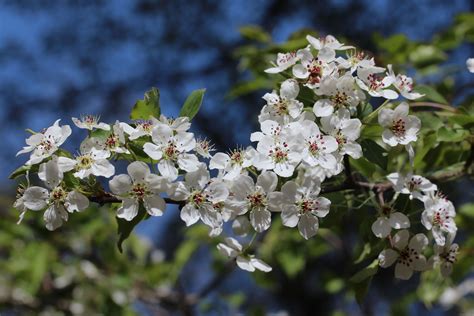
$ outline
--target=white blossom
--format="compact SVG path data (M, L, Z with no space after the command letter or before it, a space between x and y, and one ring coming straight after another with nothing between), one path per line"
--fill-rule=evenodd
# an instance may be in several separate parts
M428 194L429 192L433 192L437 190L437 186L424 177L417 175L413 175L412 173L408 173L404 175L400 173L392 173L387 175L387 179L393 184L395 191L404 194L409 194L410 199L416 198L422 201L424 200L423 194Z
M474 73L474 58L468 58L466 61L466 66L469 72Z
M146 154L151 158L158 161L158 169L161 175L167 177L170 181L174 181L178 176L178 168L188 172L197 171L199 164L198 158L194 154L188 153L196 147L196 142L193 133L180 131L176 132L169 126L165 124L158 124L153 128L152 135L153 143L145 143L143 148Z
M151 120L138 120L134 123L135 127L133 127L130 125L126 123L122 122L120 124L125 133L129 135L129 140L134 140L144 136L151 136L152 134L153 129L159 121L154 118L149 119Z
M399 91L401 95L407 99L412 100L420 98L425 95L416 92L412 92L413 88L413 79L410 77L401 74L395 75L392 69L392 65L387 65L388 71L388 76L392 77L393 83L393 84L398 91Z
M406 145L417 140L417 135L421 125L420 119L416 116L408 115L409 107L407 103L403 102L394 109L395 110L383 108L378 115L378 121L381 126L385 128L382 135L382 140L389 145L393 147L399 144Z
M21 150L17 153L17 157L20 154L31 152L30 158L26 163L27 165L31 165L39 163L43 161L44 159L49 157L59 149L59 148L71 134L71 129L69 125L58 126L60 121L61 120L57 120L51 127L47 128L44 132L36 133L32 135L26 139L26 144L29 146L26 146Z
M319 88L316 92L319 95L325 96L314 103L313 110L314 114L318 117L325 117L330 115L338 109L343 108L355 109L359 103L365 99L365 96L355 84L354 78L349 74L348 74L341 77L329 76L322 79Z
M267 120L272 120L282 124L288 123L291 119L295 119L299 117L303 109L304 104L296 99L299 93L299 85L297 81L293 79L287 79L281 84L280 93L278 94L275 90L271 93L267 93L262 97L267 103L262 109L258 118L260 123Z
M390 76L383 77L379 74L386 70L383 68L374 66L369 68L358 68L356 81L360 88L368 92L371 96L376 97L382 97L386 99L397 99L398 95L394 90L388 89L394 82L396 79Z
M258 141L257 148L257 154L253 156L253 165L260 170L273 170L278 175L282 177L288 177L292 176L296 166L301 160L301 144L299 139L295 136L299 131L299 126L294 125L283 127L280 126L277 122L268 120L261 123L262 132L256 132L251 134L251 141Z
M109 178L115 174L115 167L107 160L110 156L110 152L103 150L97 149L93 139L86 139L81 145L80 154L73 159L65 157L58 157L59 171L64 172L75 170L74 176L81 179L87 178L91 175Z
M280 192L275 194L280 203L282 222L286 227L293 227L297 226L300 233L306 240L316 235L319 228L319 218L325 217L329 213L331 201L326 198L318 196L320 189L320 182L313 179L306 178L306 180L301 186L293 181L289 181L284 184Z
M232 180L236 178L246 168L251 167L254 154L254 149L250 147L246 149L237 149L232 151L228 154L219 152L214 155L211 159L209 163L209 170L217 169L221 171L225 172L223 179L228 180Z
M307 35L306 38L309 43L317 50L327 49L336 50L343 50L352 49L355 47L351 46L347 46L342 43L339 42L335 37L331 35L327 35L326 37L322 38L316 38L310 35Z
M337 68L334 62L335 58L335 50L326 47L320 50L317 56L313 57L312 53L307 49L301 49L296 53L300 59L300 63L296 64L292 69L294 77L305 80L306 81L305 85L312 89L317 89L320 85L320 83L324 77L332 75L337 72Z
M253 273L256 269L265 272L269 272L273 269L262 260L257 258L253 255L244 254L242 245L234 238L229 237L225 239L225 243L218 243L217 248L221 254L230 258L235 258L237 266L242 269Z
M383 206L380 211L380 215L375 222L371 226L372 231L376 237L381 238L386 238L390 234L392 229L405 229L410 227L410 221L408 217L404 214L400 212L395 212L394 209L388 206Z
M431 230L436 243L440 246L445 246L446 238L445 234L451 235L455 235L457 229L454 219L456 214L455 209L451 201L447 200L448 199L435 195L425 197L424 204L425 209L422 214L421 221L427 230Z
M44 218L47 230L54 230L62 225L62 223L68 219L68 212L71 213L75 211L79 212L87 208L89 204L88 198L76 190L70 190L62 183L63 175L58 169L58 163L53 159L42 165L41 176L40 176L50 190L37 186L33 186L26 189L23 196L23 205L28 209L34 211L40 211L46 209L44 213Z
M452 273L454 263L456 262L456 258L458 254L459 250L458 244L452 242L452 238L448 238L444 246L439 245L435 244L433 248L434 250L434 255L429 259L428 263L433 267L439 265L441 272L442 276L446 278Z
M349 110L342 108L340 108L337 112L330 116L321 118L321 129L327 134L335 138L338 145L338 153L341 155L348 155L355 159L359 159L362 155L362 147L355 141L359 138L362 124L360 120L355 118L351 118Z
M229 220L232 211L223 204L229 195L229 190L223 182L217 180L211 181L209 173L203 164L195 171L186 173L184 182L177 182L174 186L174 190L170 193L170 197L174 200L187 202L182 208L180 214L181 219L189 226L194 224L200 219L205 224L211 228L211 235L218 235L222 230L222 226L223 222Z
M107 131L111 130L110 129L110 125L109 125L105 123L99 122L100 117L99 116L89 115L85 115L80 117L80 119L73 117L72 120L73 122L78 128L90 130L97 129L101 129Z
M379 255L379 265L384 268L386 268L396 263L395 270L395 277L401 279L406 280L410 279L414 271L423 271L426 267L426 259L422 254L423 249L428 245L428 238L423 234L415 234L409 241L409 232L406 230L401 230L392 238L393 248L389 248L382 251Z
M276 63L276 67L272 67L265 70L266 73L271 73L271 74L283 72L284 71L295 64L299 59L299 58L296 53L297 52L290 52L288 53L278 53L277 56Z
M161 216L166 208L166 204L164 200L160 195L168 190L168 181L164 178L150 172L148 165L140 161L135 161L127 166L127 174L116 175L109 183L110 190L120 199L122 200L122 204L117 211L117 217L130 221L138 215L140 203L142 204L147 212L152 216Z
M335 138L321 133L316 123L312 121L306 120L301 122L290 123L290 126L301 135L302 146L303 148L301 152L301 159L311 167L318 166L328 169L334 169L338 163L333 153L338 149L338 144Z
M268 229L271 223L271 211L279 211L275 194L275 190L278 182L278 178L274 172L266 171L260 174L257 178L256 184L252 178L246 175L240 175L234 180L232 188L233 195L231 201L229 202L236 211L237 209L237 215L243 215L250 211L250 221L253 228L258 232L262 232Z

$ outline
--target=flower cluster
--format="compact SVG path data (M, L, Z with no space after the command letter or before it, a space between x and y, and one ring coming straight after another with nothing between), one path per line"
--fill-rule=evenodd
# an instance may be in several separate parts
M364 154L359 140L365 123L361 108L370 106L369 100L374 97L387 100L378 110L378 122L384 128L378 141L389 149L404 144L412 162L414 153L411 143L416 142L421 125L417 116L409 115L410 107L405 101L392 109L390 101L400 97L411 100L422 96L413 91L413 80L407 76L395 74L390 64L387 69L375 65L375 60L329 36L319 39L307 35L308 46L295 52L279 53L274 66L265 71L270 74L282 73L286 79L274 90L263 96L264 104L258 116L260 128L249 136L254 146L216 153L208 140L195 140L188 117L168 118L163 115L143 120L107 124L99 121L99 117L90 115L72 119L75 126L88 131L88 136L82 143L76 157L60 148L72 131L68 125L59 126L59 120L43 132L35 133L26 140L27 146L18 153L31 153L26 165L27 179L34 169L45 186L28 186L22 190L14 206L24 214L27 210L44 211L45 226L52 231L68 220L68 213L86 210L90 200L96 200L101 196L112 196L118 204L117 217L130 222L142 211L152 216L161 216L166 210L167 203L179 204L181 218L187 226L201 222L208 227L210 237L220 236L226 223L232 226L235 235L260 234L268 230L276 216L280 216L283 225L297 230L305 240L315 236L331 208L331 201L322 195L325 182L347 170L349 159L360 159ZM441 262L443 274L449 273L458 245L451 244L456 230L453 218L455 214L453 204L436 192L437 187L425 178L409 173L392 173L387 176L394 191L393 202L401 194L407 194L425 204L420 223L431 232L436 244L432 266ZM388 241L390 246L379 255L380 266L386 267L396 262L395 276L404 279L428 267L423 251L429 240L422 232L410 237L410 221L407 215L388 204L381 203L379 213L372 227L374 235ZM228 237L217 248L225 255L236 260L238 267L248 271L272 271L267 264L248 253L250 244L244 248L235 238ZM117 174L112 160L128 160L127 174ZM95 178L109 178L107 192ZM392 235L392 229L401 230Z

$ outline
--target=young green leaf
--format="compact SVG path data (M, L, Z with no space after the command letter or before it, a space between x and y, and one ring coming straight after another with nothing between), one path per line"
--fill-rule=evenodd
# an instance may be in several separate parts
M120 252L122 253L123 251L122 244L130 235L134 228L144 217L147 213L144 207L140 206L137 216L136 216L130 221L128 221L124 219L116 217L118 226L118 232L119 238L117 242L117 246Z
M204 94L206 90L207 89L199 89L194 91L188 96L181 109L179 116L182 117L186 116L191 120L198 112L203 100Z
M421 85L417 85L412 91L416 92L426 95L419 100L427 100L432 101L443 104L449 104L449 102L437 91L432 87L431 86Z
M374 141L369 139L364 139L361 143L362 148L364 155L365 158L371 162L375 163L379 166L384 170L386 170L387 166L388 159L383 148Z
M140 120L138 119L146 120L151 117L159 117L160 113L160 105L159 100L160 94L158 88L153 88L145 93L143 100L138 100L135 104L131 112L130 117L133 120Z

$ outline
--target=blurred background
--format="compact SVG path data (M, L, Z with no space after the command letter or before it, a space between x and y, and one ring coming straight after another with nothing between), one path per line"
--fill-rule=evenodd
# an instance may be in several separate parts
M191 315L265 314L286 315L357 315L361 314L456 315L474 306L468 295L448 305L437 302L444 289L463 284L473 293L473 277L472 261L467 260L454 279L433 290L431 280L394 281L392 271L384 271L375 277L364 302L359 306L347 281L351 274L354 242L341 240L328 231L306 243L296 234L273 232L261 253L276 268L268 275L230 270L215 252L215 241L209 240L205 229L199 225L186 230L172 206L163 217L141 222L122 255L116 251L116 227L112 210L94 208L76 216L54 233L46 232L39 214L29 214L22 225L14 225L19 214L10 208L15 196L16 183L8 179L8 174L27 160L26 156L16 158L15 154L23 146L27 128L39 131L61 117L63 124L72 124L69 117L96 113L105 121L126 120L135 101L152 86L160 88L162 113L175 117L187 95L197 88L207 88L204 103L193 123L193 131L212 140L218 150L249 145L249 135L257 126L257 115L265 102L260 97L272 87L272 82L262 72L269 64L258 57L262 51L273 54L284 49L288 39L296 40L308 32L333 35L370 52L382 63L394 63L424 84L437 85L439 91L453 104L463 102L472 92L472 75L465 70L465 60L473 55L474 21L469 0L435 1L328 0L324 1L161 1L145 0L95 1L1 0L0 5L0 132L2 139L0 154L1 227L0 238L0 314L5 315L59 315L66 314L89 315ZM472 225L474 210L472 181L465 179L443 187L457 205L463 205L464 222ZM68 142L69 149L76 151L82 135L77 131ZM466 247L473 244L474 240L464 240Z

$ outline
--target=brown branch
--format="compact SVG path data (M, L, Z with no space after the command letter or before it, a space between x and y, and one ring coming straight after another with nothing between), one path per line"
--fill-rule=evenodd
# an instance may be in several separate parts
M455 113L459 111L454 107L450 105L448 105L432 102L411 102L410 105L412 107L427 107L436 108L444 110Z

